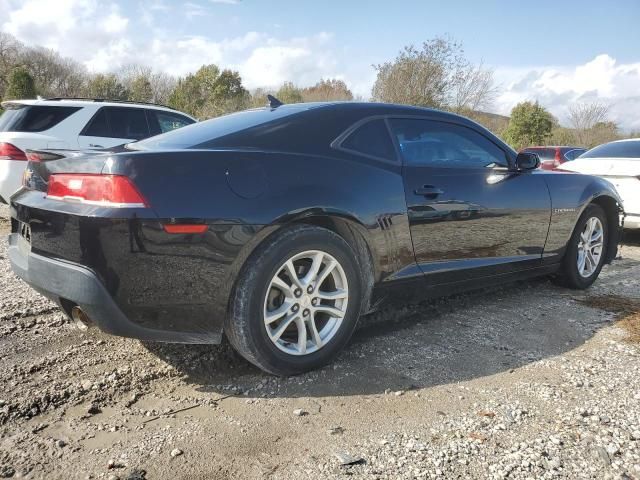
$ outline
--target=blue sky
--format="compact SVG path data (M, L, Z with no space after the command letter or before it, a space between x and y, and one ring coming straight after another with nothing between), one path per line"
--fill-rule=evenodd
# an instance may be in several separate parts
M417 44L434 36L447 34L462 43L468 58L492 68L500 92L491 110L506 114L516 102L526 99L539 100L563 121L569 104L597 100L611 105L611 116L626 128L640 129L640 28L640 0L621 0L610 2L586 0L520 2L492 0L478 1L395 1L191 0L184 1L155 0L0 0L0 28L27 43L48 46L85 64L91 71L116 71L126 63L139 62L179 76L208 62L239 70L248 88L275 86L288 79L303 87L323 77L343 78L355 93L367 99L376 74L371 65L392 59L404 45Z

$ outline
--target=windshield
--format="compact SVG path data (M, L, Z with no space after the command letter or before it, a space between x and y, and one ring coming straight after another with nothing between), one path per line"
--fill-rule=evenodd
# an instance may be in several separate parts
M598 146L588 151L580 156L579 159L592 158L631 158L640 159L640 140L632 140L628 141L614 142Z
M196 148L205 142L286 117L299 112L308 108L299 106L286 106L274 109L264 108L233 113L194 124L140 141L128 144L126 149L135 150L147 150Z
M50 129L80 109L82 107L56 106L33 106L21 104L5 104L6 111L0 117L0 132L41 132Z

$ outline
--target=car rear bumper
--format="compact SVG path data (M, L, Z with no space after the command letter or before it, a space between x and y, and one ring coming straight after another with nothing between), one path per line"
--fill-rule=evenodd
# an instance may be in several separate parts
M129 320L118 306L97 276L89 269L76 264L48 257L31 252L28 243L17 233L11 233L9 237L9 258L13 271L33 288L59 304L67 313L70 305L79 306L96 326L106 333L143 340L176 343L220 343L222 333L214 332L195 333L160 330L144 327Z
M640 214L627 214L624 219L624 228L627 229L640 229Z
M25 161L7 160L0 160L0 198L3 203L8 203L10 198L15 192L21 188L22 182L22 177L27 164Z

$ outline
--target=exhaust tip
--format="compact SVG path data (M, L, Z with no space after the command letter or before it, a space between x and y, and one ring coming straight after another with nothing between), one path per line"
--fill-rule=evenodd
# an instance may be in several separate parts
M79 330L84 331L88 330L89 326L91 325L91 321L87 314L78 306L74 306L71 311L71 317L75 323L76 326Z

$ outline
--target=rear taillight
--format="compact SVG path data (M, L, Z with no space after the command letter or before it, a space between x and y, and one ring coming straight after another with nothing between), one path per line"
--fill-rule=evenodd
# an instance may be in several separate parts
M556 167L560 166L563 162L562 163L561 150L558 148L556 148L555 152L554 163L554 167Z
M60 159L65 157L64 155L56 154L51 152L27 150L26 155L28 160L34 162L42 162Z
M49 177L47 197L52 199L96 205L115 208L141 208L147 206L146 201L128 177L117 175L83 174L53 174Z
M24 151L21 150L17 147L10 143L0 142L0 160L17 160L26 161L27 157Z

